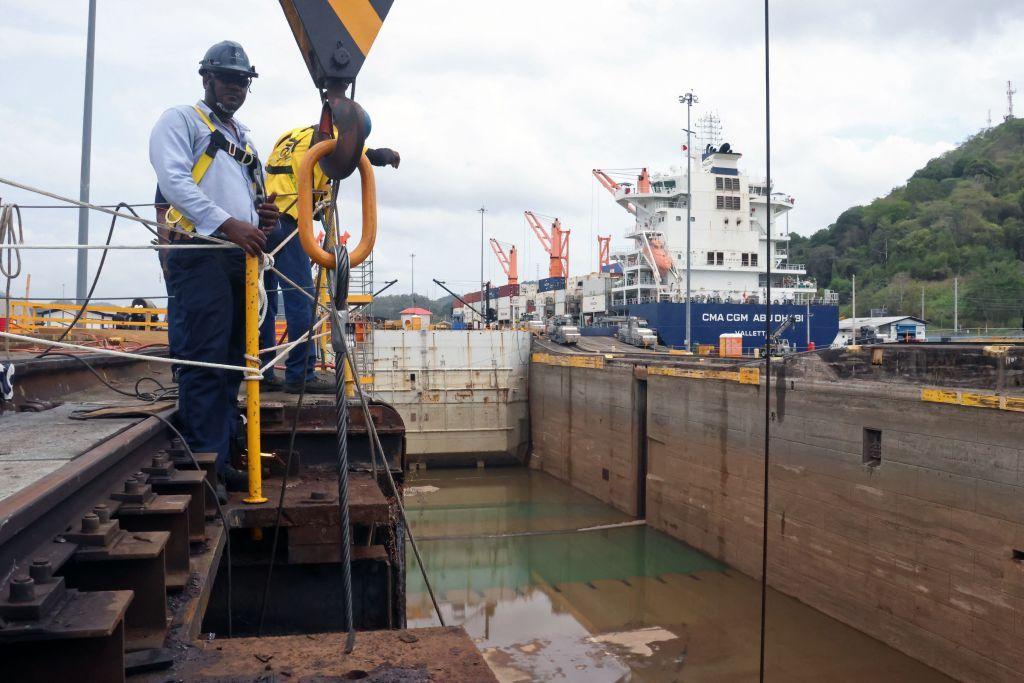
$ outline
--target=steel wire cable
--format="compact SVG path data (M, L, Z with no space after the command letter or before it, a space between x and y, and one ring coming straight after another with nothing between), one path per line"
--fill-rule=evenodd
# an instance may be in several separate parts
M345 337L348 311L347 304L350 275L350 261L347 249L341 245L335 245L334 249L336 268L328 284L330 293L332 313L332 345L335 356L335 399L338 490L338 500L342 570L343 614L347 632L345 654L352 653L355 643L355 632L352 605L351 562L351 536L348 494L348 406L345 391L345 360L348 356Z
M762 529L762 566L760 592L759 678L760 683L765 682L766 617L768 552L770 425L771 421L771 311L772 300L771 291L771 257L766 262L766 302L764 355L765 359L765 388L763 488ZM771 129L770 104L769 0L764 0L765 107L766 183L768 194L765 201L766 209L767 248L772 249L771 178Z

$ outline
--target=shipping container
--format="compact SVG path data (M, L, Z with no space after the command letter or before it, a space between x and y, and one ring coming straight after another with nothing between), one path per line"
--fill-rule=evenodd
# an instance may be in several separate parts
M586 313L591 313L606 312L607 306L607 299L605 295L601 294L602 295L587 296L583 296L581 302L581 312Z
M565 289L565 277L552 277L539 280L538 285L538 291L546 292Z
M733 358L742 357L743 353L743 335L739 333L726 333L719 336L719 356Z

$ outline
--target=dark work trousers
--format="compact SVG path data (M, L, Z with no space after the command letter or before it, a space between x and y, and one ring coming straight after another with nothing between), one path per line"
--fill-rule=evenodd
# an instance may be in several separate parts
M179 328L175 344L182 359L240 366L244 364L244 254L240 249L173 250L168 258L168 284L175 303L171 323ZM190 448L196 452L216 452L219 470L228 464L230 442L238 423L238 395L242 378L242 372L182 365L179 372L178 416Z
M278 309L278 294L274 291L280 284L283 296L288 340L294 340L309 330L313 323L313 301L300 290L281 280L273 272L265 271L265 288L269 293L267 314L261 328L260 347L267 348L277 345L274 325ZM297 235L274 255L275 267L309 294L313 295L313 283L310 259L303 249ZM312 379L315 375L315 345L307 341L292 348L288 354L285 366L285 384L300 384L305 379ZM265 249L269 253L298 228L296 222L290 215L282 214L278 226L269 237ZM262 364L270 362L281 350L262 354ZM264 376L273 378L273 370L269 370Z

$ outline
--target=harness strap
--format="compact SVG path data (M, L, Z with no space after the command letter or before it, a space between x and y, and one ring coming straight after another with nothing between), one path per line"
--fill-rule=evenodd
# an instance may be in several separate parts
M204 152L194 164L191 174L193 181L198 185L208 171L214 160L218 151L223 151L248 170L250 177L260 198L264 193L260 172L260 161L248 142L244 150L239 149L237 145L227 139L221 131L216 128L208 116L197 105L192 107L210 131L210 140ZM194 230L194 224L172 206L165 215L165 220L169 225L178 226L185 230L190 231Z

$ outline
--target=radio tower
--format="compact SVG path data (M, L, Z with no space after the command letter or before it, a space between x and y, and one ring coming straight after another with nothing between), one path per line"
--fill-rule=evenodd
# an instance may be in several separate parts
M1013 106L1013 96L1016 92L1012 85L1012 81L1007 81L1007 113L1003 120L1008 121L1014 119Z
M701 144L719 146L722 141L722 127L719 116L717 112L709 112L699 118L696 127L697 137L701 140Z

